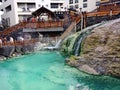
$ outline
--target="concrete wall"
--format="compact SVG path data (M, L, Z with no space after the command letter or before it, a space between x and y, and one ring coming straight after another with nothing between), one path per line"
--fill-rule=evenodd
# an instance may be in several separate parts
M6 19L9 18L10 18L10 26L14 25L16 23L16 19L15 16L16 18L14 10L15 10L13 3L15 2L13 0L9 0L5 2L3 2L0 6L0 11L2 8L4 12L1 17ZM7 12L6 13L5 7L9 6L10 4L11 6L11 11Z
M35 0L8 0L5 2L3 1L5 0L3 0L1 5L0 6L0 10L3 9L4 10L4 14L0 17L7 19L5 18L10 18L10 26L14 25L20 22L19 21L18 15L31 15L32 12L26 12L28 13L24 12L20 13L18 12L18 8L17 4L18 2L23 3L34 3L37 1ZM5 7L9 6L10 4L12 9L12 10L8 12L5 11ZM35 10L36 10L36 9L35 8Z
M77 3L75 3L75 0L73 0L73 4L69 4L69 8L71 6L75 7L75 5L78 5L78 10L77 8L78 12L81 7L83 12L84 11L90 12L97 8L96 3L97 1L101 1L99 0L88 0L86 1L88 2L83 2L83 0L79 0L79 2ZM85 8L84 9L83 4L87 3L85 4L87 4L87 7Z
M9 18L10 18L10 26L14 25L18 23L19 23L19 19L18 15L25 16L23 15L30 16L31 14L31 13L42 6L44 6L53 11L57 11L59 9L52 9L50 5L50 3L64 3L64 0L8 0L6 1L2 0L2 4L0 6L0 10L3 9L4 11L4 15L3 13L2 18L6 18L4 19ZM20 3L35 3L36 6L35 7L33 11L27 12L18 12L18 8L19 9L17 5L18 1ZM5 7L9 6L10 4L12 9L12 10L8 12L5 11Z
M36 7L37 9L43 6L49 9L50 9L50 1L52 0L36 0L36 5L37 3ZM47 5L48 5L48 6L47 7Z

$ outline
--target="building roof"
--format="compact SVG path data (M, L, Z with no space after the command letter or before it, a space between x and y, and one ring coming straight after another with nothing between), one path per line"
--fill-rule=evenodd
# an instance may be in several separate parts
M38 16L42 13L47 13L53 17L56 17L54 13L53 11L52 13L52 11L48 9L43 6L42 7L38 9L31 14L34 16Z

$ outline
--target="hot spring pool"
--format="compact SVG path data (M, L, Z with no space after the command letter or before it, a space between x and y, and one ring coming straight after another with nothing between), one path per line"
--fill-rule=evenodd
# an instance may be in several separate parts
M35 53L28 55L26 55L15 58L10 59L6 61L1 61L0 64L0 90L70 90L70 87L74 87L78 84L80 84L81 89L79 90L120 90L120 80L115 78L104 76L97 76L89 75L79 71L76 69L68 66L64 64L65 58L58 52L42 51L40 52Z

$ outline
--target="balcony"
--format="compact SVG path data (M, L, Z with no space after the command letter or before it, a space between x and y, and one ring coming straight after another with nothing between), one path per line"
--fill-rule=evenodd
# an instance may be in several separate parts
M20 13L22 12L23 13L29 13L35 11L36 9L35 3L17 3L18 9L17 11Z
M28 9L24 8L18 8L17 11L19 13L30 13L36 10L35 8L26 8Z

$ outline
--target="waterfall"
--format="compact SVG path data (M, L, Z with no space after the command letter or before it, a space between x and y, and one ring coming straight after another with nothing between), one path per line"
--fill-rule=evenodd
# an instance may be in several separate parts
M91 33L89 32L85 31L87 32L80 33L80 34L77 38L74 44L74 55L77 56L79 55L82 42L85 37L89 34Z
M87 37L95 27L97 27L103 24L104 23L98 23L100 24L96 24L86 28L82 31L81 32L79 36L77 38L74 44L73 49L74 55L77 56L80 54L80 50L83 39L85 39L85 37Z
M61 39L56 43L55 48L58 49L59 48L62 40Z
M78 57L80 49L83 38L84 37L80 37L75 46L76 46L74 53L76 57L77 55Z
M56 44L55 46L48 46L43 48L43 49L52 50L56 50L60 48L60 45L62 40L60 39Z

